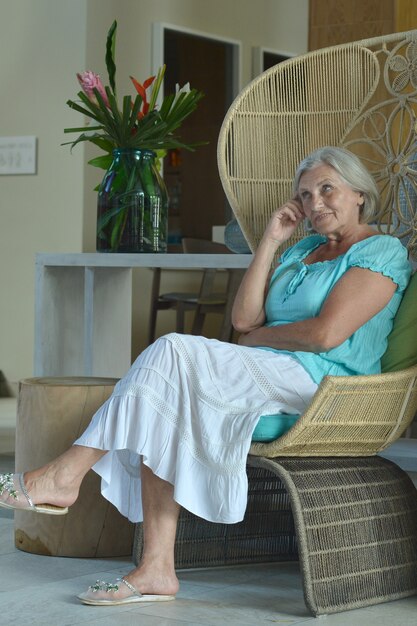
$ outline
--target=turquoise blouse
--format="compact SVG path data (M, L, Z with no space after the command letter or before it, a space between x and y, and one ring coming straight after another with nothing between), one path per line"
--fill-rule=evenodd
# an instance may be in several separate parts
M406 249L397 238L387 235L376 235L356 243L344 254L335 259L306 265L303 261L315 248L327 241L323 235L311 235L285 251L280 258L280 263L272 276L265 305L267 326L283 325L317 316L323 304L330 292L342 275L352 267L366 268L390 277L397 286L396 291L388 304L340 345L325 352L318 353L298 351L293 352L278 350L292 355L302 364L314 380L318 384L325 375L351 375L380 373L380 359L387 347L387 338L392 328L393 320L410 277L411 271Z

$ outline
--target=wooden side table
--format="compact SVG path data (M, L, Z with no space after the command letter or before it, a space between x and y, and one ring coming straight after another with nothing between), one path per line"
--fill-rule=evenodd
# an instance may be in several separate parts
M19 389L16 434L16 472L24 471L41 466L66 450L82 434L95 412L111 394L117 379L85 377L43 377L25 379L20 382ZM41 555L78 557L107 557L132 555L134 525L121 515L114 506L102 497L100 490L100 477L90 470L83 481L78 500L71 506L67 515L61 516L42 515L30 512L15 512L15 546L21 550Z

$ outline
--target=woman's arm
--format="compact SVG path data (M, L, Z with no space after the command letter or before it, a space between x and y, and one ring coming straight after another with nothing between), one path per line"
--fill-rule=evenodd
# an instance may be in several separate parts
M234 327L238 332L247 333L262 326L265 322L265 314L264 305L273 261L278 248L291 236L305 216L300 203L295 197L273 213L252 261L241 283L235 299L232 311L232 322Z
M292 351L324 352L341 344L359 328L386 306L396 290L396 284L389 278L381 274L368 269L353 267L346 272L339 280L324 303L318 316L306 320L278 326L271 327L261 326L239 337L239 344L247 346L264 346Z

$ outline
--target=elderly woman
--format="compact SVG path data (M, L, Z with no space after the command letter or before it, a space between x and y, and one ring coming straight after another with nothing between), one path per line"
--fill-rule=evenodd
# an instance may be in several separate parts
M299 166L295 176L293 198L275 210L235 299L232 323L240 333L239 346L199 337L171 334L161 338L142 353L74 445L58 459L35 471L0 477L0 506L61 514L76 500L82 479L91 467L102 477L102 494L132 521L144 521L144 552L140 565L115 584L98 582L78 597L86 604L117 604L174 599L179 586L174 567L174 541L180 505L206 520L234 524L244 517L247 495L245 463L253 432L261 414L303 413L324 375L370 374L380 372L380 359L410 273L406 250L396 238L378 234L369 224L378 208L378 194L374 181L355 156L340 148L325 147L308 156ZM315 233L284 251L271 275L271 267L279 249L307 217Z

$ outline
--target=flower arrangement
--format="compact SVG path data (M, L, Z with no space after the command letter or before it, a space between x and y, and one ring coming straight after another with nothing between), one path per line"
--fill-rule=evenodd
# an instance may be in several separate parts
M73 147L80 142L89 141L109 154L92 160L88 163L106 169L110 164L112 151L116 148L127 148L152 150L161 156L170 148L185 148L191 150L199 144L184 144L176 132L182 123L194 110L204 94L186 84L180 89L177 84L176 93L165 96L159 108L157 102L165 72L165 65L158 70L157 74L140 83L134 77L130 77L137 93L134 99L129 95L124 95L120 109L117 100L116 81L115 48L117 21L113 21L107 36L105 59L109 82L109 86L104 86L99 75L91 71L78 73L77 77L82 89L78 94L81 104L72 100L67 101L68 106L90 118L95 122L84 127L68 128L64 129L65 133L81 133L75 141L64 143Z
M158 99L165 72L165 65L155 74L142 83L130 77L136 92L135 97L124 95L120 108L117 99L116 83L115 46L117 24L115 20L107 35L105 59L109 84L104 86L98 74L88 70L76 75L83 91L78 92L79 102L68 100L67 105L91 119L86 127L66 128L64 133L82 133L70 143L72 147L81 142L89 141L107 153L90 160L88 164L108 170L98 190L97 250L107 252L164 252L167 248L167 216L168 198L166 188L160 176L156 161L164 156L168 149L184 148L192 150L199 144L185 144L176 132L182 123L195 109L203 94L187 85L164 97L159 107Z

